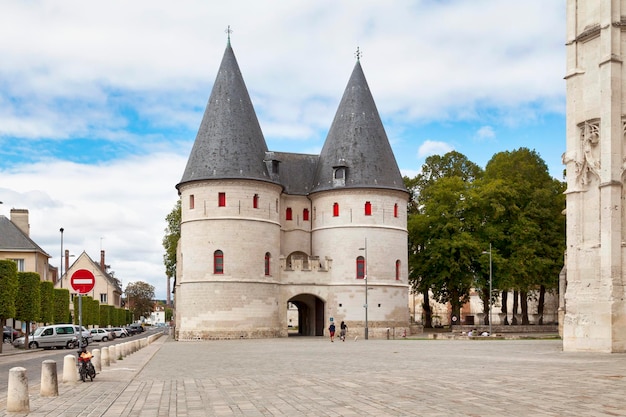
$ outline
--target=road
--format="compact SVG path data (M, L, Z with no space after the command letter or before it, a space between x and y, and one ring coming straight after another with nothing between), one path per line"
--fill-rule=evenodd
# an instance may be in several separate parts
M8 380L9 370L14 367L22 367L26 369L27 376L29 384L29 389L38 391L41 378L41 369L43 360L54 360L57 364L57 372L60 380L62 377L64 358L67 355L76 355L78 349L53 349L49 350L37 349L31 352L22 353L0 357L0 402L6 400L8 385ZM98 349L130 340L141 338L154 333L157 329L152 329L147 332L128 337L105 342L93 342L88 346L87 350ZM3 347L3 352L7 352L11 348L7 343Z

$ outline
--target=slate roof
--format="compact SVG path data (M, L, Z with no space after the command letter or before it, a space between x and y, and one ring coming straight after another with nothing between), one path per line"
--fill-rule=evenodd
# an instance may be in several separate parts
M371 188L387 188L406 191L401 174L398 167L377 109L359 61L357 61L342 98L322 150L312 191L315 192L338 188L333 185L333 167L344 166L347 170L344 188L364 187Z
M311 192L312 180L314 177L319 159L319 155L278 152L270 152L275 160L279 161L279 172L278 179L280 183L284 188L284 192L291 195L307 195Z
M186 182L210 179L234 179L241 178L271 181L264 160L267 146L232 48L229 41L227 46L198 132L182 178L177 187Z
M0 251L13 252L38 252L50 257L44 250L25 234L12 222L5 215L0 215Z
M279 152L269 152L251 101L233 51L229 41L219 71L183 176L177 188L188 182L211 179L248 179L279 183L287 194L306 195L315 192L341 188L384 188L406 191L401 175L359 61L355 65L320 155L313 155ZM347 173L344 183L333 182L334 169L337 165L344 167ZM276 163L279 169L275 170Z

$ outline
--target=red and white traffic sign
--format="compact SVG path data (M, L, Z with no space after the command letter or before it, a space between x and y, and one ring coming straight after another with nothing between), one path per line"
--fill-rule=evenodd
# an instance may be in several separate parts
M83 294L87 293L92 290L95 284L95 278L92 272L85 269L81 269L76 271L72 274L70 283L73 289L79 293Z

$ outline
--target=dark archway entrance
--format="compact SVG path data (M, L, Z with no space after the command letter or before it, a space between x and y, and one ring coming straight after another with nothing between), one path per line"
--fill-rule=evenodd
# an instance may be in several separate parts
M303 336L323 336L324 334L325 319L324 314L324 301L314 295L308 294L301 294L291 298L288 302L296 306L298 310L298 330L297 334Z

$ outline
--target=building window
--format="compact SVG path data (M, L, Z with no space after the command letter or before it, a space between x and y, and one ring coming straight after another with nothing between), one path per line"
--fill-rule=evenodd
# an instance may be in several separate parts
M334 179L340 180L338 179L344 179L345 173L345 169L344 167L334 168Z
M288 221L292 220L292 210L289 206L287 209L286 207L286 220L288 220Z
M265 275L268 276L270 275L270 266L271 256L269 252L266 252L265 254L265 258L264 262L265 268L264 266Z
M303 211L303 221L309 221L309 211L306 207Z
M372 212L371 206L371 202L367 201L365 204L365 215L367 216L371 216L371 210Z
M258 207L259 195L257 194L256 193L253 197L253 208L257 209Z
M394 217L396 217L397 219L398 215L398 204L396 204L398 203L394 204Z
M334 203L333 206L333 216L335 217L339 216L339 205L338 203Z
M195 205L194 196L193 194L189 196L189 209L194 209Z
M219 192L218 195L218 206L221 207L225 207L226 205L226 196L224 192Z
M224 265L223 252L220 250L218 250L214 252L214 274L223 274L224 272Z
M395 276L396 280L400 280L401 276L401 264L400 260L397 260L395 264Z
M356 260L356 278L359 279L364 279L365 275L365 260L363 256L358 256Z
M107 303L107 294L105 293L101 293L100 296L100 302L103 303Z
M11 259L16 263L17 267L17 271L20 272L24 272L24 259Z

